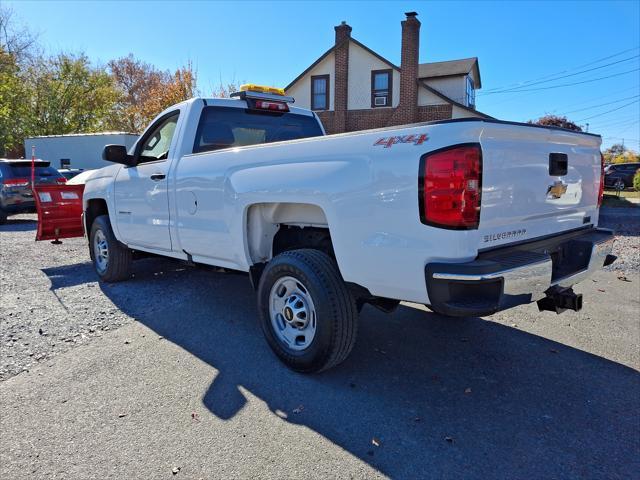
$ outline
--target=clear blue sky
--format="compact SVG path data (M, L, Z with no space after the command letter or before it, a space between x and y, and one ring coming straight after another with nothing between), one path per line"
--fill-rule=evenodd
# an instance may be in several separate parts
M285 86L334 43L333 27L345 19L353 28L353 36L396 64L400 64L400 23L406 11L418 11L421 22L420 62L447 60L475 56L479 58L483 88L476 97L478 109L498 118L521 121L536 118L545 113L565 113L580 124L590 123L590 131L602 134L606 146L625 138L625 145L640 150L639 102L640 88L640 1L444 2L310 2L177 2L2 2L14 10L16 17L40 35L40 40L50 54L59 51L84 52L95 62L102 63L129 53L162 69L173 69L191 60L197 70L199 87L206 94L221 81L249 82ZM489 94L491 90L532 81L548 80L570 74L564 79L520 87L545 89L526 92ZM586 81L581 84L558 88L545 87Z

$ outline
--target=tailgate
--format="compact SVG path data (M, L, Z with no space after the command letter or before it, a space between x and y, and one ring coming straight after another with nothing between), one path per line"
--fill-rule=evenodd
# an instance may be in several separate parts
M483 170L482 175L482 193L479 232L481 236L481 249L558 233L597 223L599 188L601 172L600 137L595 135L578 134L566 131L517 125L485 123L481 136Z
M82 222L82 216L83 210L82 197L84 189L84 184L74 185L37 185L34 194L38 216L38 226L36 240L57 240L63 238L82 237L84 233Z

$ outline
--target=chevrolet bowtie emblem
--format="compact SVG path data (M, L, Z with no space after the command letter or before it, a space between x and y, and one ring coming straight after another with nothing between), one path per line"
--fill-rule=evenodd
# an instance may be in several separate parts
M566 193L567 189L567 185L560 181L555 181L554 184L548 187L547 194L550 198L557 199L562 197L562 195Z

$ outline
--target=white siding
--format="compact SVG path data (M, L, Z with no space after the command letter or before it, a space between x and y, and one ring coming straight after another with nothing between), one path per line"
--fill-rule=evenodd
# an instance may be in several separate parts
M449 103L446 102L441 98L423 87L419 87L418 94L418 106L433 105L444 105ZM475 113L452 104L452 118L463 118L476 117L480 116Z
M371 72L374 70L380 70L392 68L388 63L384 62L372 54L355 43L351 42L349 48L348 92L348 110L367 109L371 109ZM398 71L393 68L392 88L392 107L396 107L399 103L400 91L400 75Z
M441 78L429 78L424 80L425 83L443 94L453 100L464 105L466 104L466 83L465 76L460 76Z
M311 76L320 75L330 75L329 82L329 87L330 99L329 110L334 110L334 85L335 63L334 52L331 53L287 90L286 94L295 98L295 106L308 109L311 109Z
M452 118L470 118L468 117L476 118L481 116L471 111L453 105L452 108Z
M108 134L66 135L42 137L26 138L24 142L26 157L30 159L32 146L36 146L35 153L37 158L49 161L54 168L61 168L60 159L70 159L70 168L90 169L101 168L111 164L102 159L102 152L105 145L112 144L124 145L129 149L139 137L135 135L114 133L116 134Z
M420 106L448 104L442 98L423 87L419 86L418 91L418 105Z

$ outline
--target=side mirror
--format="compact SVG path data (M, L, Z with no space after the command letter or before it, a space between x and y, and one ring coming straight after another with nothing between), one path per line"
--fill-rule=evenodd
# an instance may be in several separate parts
M126 147L122 145L106 145L103 150L102 156L103 160L111 162L123 164L127 166L135 166L134 156L128 155Z

